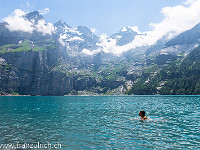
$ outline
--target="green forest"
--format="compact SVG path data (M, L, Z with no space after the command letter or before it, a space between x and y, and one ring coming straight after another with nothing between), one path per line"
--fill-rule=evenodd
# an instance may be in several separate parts
M144 71L141 78L137 80L132 89L127 92L127 94L151 95L157 94L164 95L199 95L200 93L200 46L191 51L186 57L185 57L181 59L178 59L174 61L167 67L160 70L155 76L151 77L150 73Z

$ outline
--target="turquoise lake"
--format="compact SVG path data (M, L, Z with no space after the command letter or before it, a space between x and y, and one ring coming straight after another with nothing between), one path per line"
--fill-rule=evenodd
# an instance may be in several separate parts
M87 150L94 149L142 149L146 150L155 149L200 149L200 96L77 96L55 97L32 97L21 96L17 97L0 97L0 144L17 143L39 143L58 143L62 144L62 149L76 150L83 149ZM143 121L140 120L138 114L140 110L144 110L149 120Z

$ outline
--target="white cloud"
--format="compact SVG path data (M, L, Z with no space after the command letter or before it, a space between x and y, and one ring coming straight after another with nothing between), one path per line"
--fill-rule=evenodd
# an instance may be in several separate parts
M39 13L43 15L47 14L50 10L49 8L44 8L46 9L39 10Z
M169 38L171 38L185 31L190 29L198 23L200 22L200 7L199 9L200 4L200 0L188 0L183 3L177 6L173 7L164 7L161 12L164 16L164 19L159 23L152 23L149 25L153 28L152 29L151 31L144 32L143 35L139 35L135 37L135 38L132 42L127 44L123 46L117 46L114 40L106 38L106 37L103 38L102 43L98 44L101 48L100 49L105 52L110 52L119 55L124 52L133 49L138 48L136 47L149 46L155 44L158 40L165 36ZM141 34L141 32L138 32L138 28L136 27L131 28ZM124 28L120 31L125 31L128 29Z
M5 18L2 20L8 23L8 25L6 27L11 31L20 31L32 33L34 29L33 26L33 24L24 18L23 15L25 15L25 12L19 9L16 9L13 13L6 18Z
M83 49L82 52L83 53L89 55L93 55L99 53L101 51L99 49L94 51L91 51L87 49Z
M102 51L106 53L112 52L110 53L115 53L116 43L117 43L116 39L109 38L107 34L102 34L100 37L100 39L101 43L97 43L97 46L101 47Z
M140 32L137 26L132 26L134 27L128 26L130 28L134 31L138 33L138 34L142 34L144 33Z
M115 50L117 46L116 45L116 39L109 38L107 34L103 34L101 35L100 36L100 43L97 43L97 46L101 47L100 48L96 50L92 51L91 51L87 49L83 49L82 52L89 55L92 55L102 51L106 53L109 53L110 52L115 54L116 51Z
M25 32L32 33L34 30L44 34L44 35L49 34L51 35L54 30L54 27L52 23L46 23L43 19L38 21L38 24L35 25L33 20L31 21L30 21L24 17L27 12L25 12L19 9L16 9L12 14L2 20L8 23L9 24L5 26L11 31L20 31Z
M200 0L193 0L193 1L189 0L188 2L190 1L190 4L185 6L181 5L180 5L173 7L167 7L163 8L161 12L164 16L165 17L164 20L159 23L152 23L149 25L153 27L153 30L151 31L146 32L145 31L146 35L142 35L136 36L135 40L132 41L128 46L124 46L124 48L128 48L129 46L133 48L143 46L148 46L156 43L157 41L158 40L165 36L167 36L170 38L171 38L189 29L190 29L198 23L200 22L200 10L199 8L200 4Z
M43 33L44 35L48 34L51 35L54 29L54 25L51 23L46 23L44 19L40 20L39 20L37 25L35 25L36 30L39 32Z
M85 40L79 37L73 37L68 40L69 41L83 41Z

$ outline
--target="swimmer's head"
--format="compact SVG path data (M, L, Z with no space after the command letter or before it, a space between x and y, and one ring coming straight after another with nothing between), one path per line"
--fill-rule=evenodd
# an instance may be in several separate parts
M144 117L145 115L145 111L140 111L139 116Z

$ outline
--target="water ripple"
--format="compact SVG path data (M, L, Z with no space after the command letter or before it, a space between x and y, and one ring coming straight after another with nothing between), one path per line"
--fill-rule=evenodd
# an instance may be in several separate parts
M63 149L148 149L200 149L200 97L173 97L151 96L147 97L122 96L103 96L101 97L0 97L0 138L0 143L27 142L25 143L44 142L48 142L53 143L58 142L62 143ZM137 118L140 110L145 110L150 120L142 121Z

